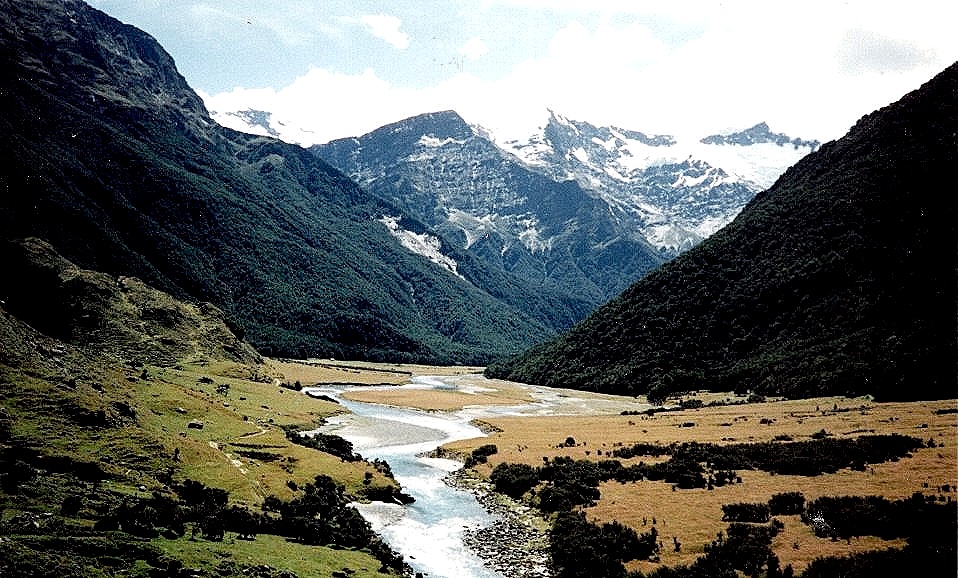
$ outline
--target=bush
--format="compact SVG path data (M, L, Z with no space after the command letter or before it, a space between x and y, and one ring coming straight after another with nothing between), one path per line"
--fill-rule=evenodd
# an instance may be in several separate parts
M769 500L768 505L771 515L789 515L802 514L805 509L805 497L799 492L787 492L773 495Z
M763 503L738 503L722 505L723 515L723 521L738 522L761 523L769 522L770 514L770 510L768 505Z
M285 433L288 440L296 444L333 455L345 461L350 462L360 461L364 458L358 454L353 452L353 447L352 443L338 435L322 433L317 433L309 435L302 434L294 428L286 427Z
M550 552L556 578L623 578L627 575L622 562L637 559L646 559L658 551L656 528L640 536L631 528L614 521L600 526L587 521L582 512L561 512L557 516L550 533Z
M486 444L474 449L464 463L465 467L472 467L478 464L487 462L488 456L496 454L499 450L495 444Z
M503 463L496 466L489 477L495 487L496 491L517 499L538 484L539 478L537 470L528 464L513 464Z

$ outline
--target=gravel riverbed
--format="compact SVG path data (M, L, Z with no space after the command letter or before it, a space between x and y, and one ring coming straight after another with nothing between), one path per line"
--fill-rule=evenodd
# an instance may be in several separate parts
M446 485L471 492L477 500L496 520L491 526L476 529L472 528L464 530L462 542L496 571L511 578L552 578L549 562L547 523L538 516L533 509L495 492L489 482L477 478L466 469L462 468L447 475L444 479Z

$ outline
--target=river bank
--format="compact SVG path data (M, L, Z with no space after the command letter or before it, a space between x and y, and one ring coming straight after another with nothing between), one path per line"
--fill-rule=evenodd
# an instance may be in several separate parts
M451 577L550 578L549 525L531 508L494 492L491 484L472 471L463 469L459 456L440 449L447 444L485 437L499 429L487 426L483 420L495 417L593 415L649 407L643 404L601 395L486 380L481 375L468 373L447 375L413 375L407 384L388 387L354 387L325 389L351 412L329 419L323 430L347 438L361 455L387 460L404 490L418 500L407 508L388 504L358 505L359 511L392 546L409 557L413 567L424 575ZM449 494L440 491L436 486L444 486Z
M479 504L494 518L494 522L488 526L463 530L463 540L464 544L498 572L514 578L551 578L548 527L547 522L536 515L531 508L495 492L491 484L463 467L446 476L444 480L449 486L471 493Z

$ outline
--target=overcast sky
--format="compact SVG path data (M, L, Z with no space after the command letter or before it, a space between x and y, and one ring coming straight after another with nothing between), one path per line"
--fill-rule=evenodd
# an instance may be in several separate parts
M415 114L451 108L502 137L525 136L545 120L547 107L573 119L653 133L702 136L767 121L773 130L799 137L829 140L842 136L859 117L902 97L958 59L958 2L947 0L847 1L519 0L88 0L92 5L153 35L172 54L180 71L213 109L253 108L273 111L278 119L307 129L302 144L358 135Z

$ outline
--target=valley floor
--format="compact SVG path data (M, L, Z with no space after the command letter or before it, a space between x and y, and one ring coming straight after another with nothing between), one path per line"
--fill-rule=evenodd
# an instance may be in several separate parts
M473 368L409 368L410 379L405 385L354 390L345 395L359 401L440 411L476 410L489 437L450 443L444 449L465 455L481 445L494 444L498 451L473 469L486 478L499 463L524 463L535 466L559 457L590 460L611 459L613 449L640 443L660 445L685 442L728 444L780 440L843 439L866 435L897 434L919 438L928 444L906 458L813 476L776 475L757 470L738 470L741 482L713 488L678 489L662 481L606 482L600 486L601 497L594 505L583 509L588 519L598 523L616 520L644 533L654 524L663 546L658 562L631 562L628 569L649 572L662 565L691 564L724 529L723 504L767 502L774 494L800 491L808 502L823 496L881 496L891 500L907 498L918 492L942 502L953 502L958 495L958 401L876 403L868 398L831 397L800 400L756 400L729 394L698 392L683 399L702 401L701 408L647 414L645 400L531 386L482 378ZM819 537L795 515L778 517L784 526L771 545L782 564L800 572L815 558L904 546L903 539L885 540L870 536L839 540ZM537 415L535 399L548 394L564 401L556 415ZM441 388L424 377L430 375L447 375ZM666 405L678 406L683 400L671 398ZM622 465L640 461L634 457Z

